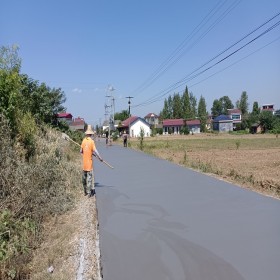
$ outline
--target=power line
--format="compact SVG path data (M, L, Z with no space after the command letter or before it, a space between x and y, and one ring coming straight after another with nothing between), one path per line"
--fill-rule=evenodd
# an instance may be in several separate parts
M230 7L225 10L203 34L197 39L194 43L190 44L191 41L199 32L214 16L224 5L228 1L223 1L223 3L218 3L207 15L184 40L171 54L152 74L150 77L135 90L134 93L138 91L139 93L142 92L157 80L161 76L172 66L180 60L184 54L188 51L195 45L204 37L228 14L242 1L240 0L236 0ZM185 51L184 49L188 43L190 45Z
M250 35L277 17L280 13L277 13L276 15L271 18L254 30L232 45L228 48L211 59L198 68L193 71L185 77L167 88L167 89L160 91L159 93L143 102L134 106L135 107L144 106L158 101L162 98L172 90L176 89L181 86L182 86L182 84L195 78L201 75L212 68L230 57L256 40L258 39L279 25L279 21L272 26L270 27L250 41L220 60L212 65L201 71L196 74L194 74L194 73L201 69L204 65L205 66L234 46L235 46ZM193 74L195 75L191 76Z

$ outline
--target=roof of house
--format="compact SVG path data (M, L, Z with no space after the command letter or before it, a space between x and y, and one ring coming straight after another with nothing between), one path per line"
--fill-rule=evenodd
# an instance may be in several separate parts
M122 126L125 127L127 127L134 124L137 120L140 120L141 121L148 126L149 126L151 125L144 120L144 119L137 116L132 116L122 122Z
M71 118L72 120L72 116L73 117L71 113L69 113L63 112L65 113L58 113L56 116L59 118Z
M218 117L214 118L213 122L230 121L231 123L233 121L229 116L225 115L219 115Z
M241 114L241 110L236 108L232 109L227 109L229 115L230 114Z
M200 125L200 123L201 123L199 119L196 119L192 120L187 120L186 123L188 125Z
M165 119L167 120L163 120L163 126L183 126L184 124L184 120L182 119Z
M153 113L151 113L147 114L144 118L148 118L152 117L159 118L159 116Z
M163 126L181 126L185 125L185 120L183 119L165 119L167 120L163 120ZM198 119L194 119L192 120L186 120L186 124L189 125L200 125L200 120Z
M72 121L70 125L73 126L78 126L86 124L85 123L84 119L79 117L77 118L76 118Z

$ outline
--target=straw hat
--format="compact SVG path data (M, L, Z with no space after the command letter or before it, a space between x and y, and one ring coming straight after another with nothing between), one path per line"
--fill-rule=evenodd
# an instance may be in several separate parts
M88 125L87 130L85 132L86 135L93 135L94 134L94 130L93 132L91 125Z

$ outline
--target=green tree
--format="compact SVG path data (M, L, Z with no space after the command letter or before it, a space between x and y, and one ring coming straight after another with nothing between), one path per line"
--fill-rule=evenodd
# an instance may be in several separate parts
M211 109L211 114L214 116L212 117L216 117L222 114L223 110L223 107L221 101L217 99L216 99L213 101L213 105Z
M197 100L195 96L194 96L192 92L190 92L189 96L190 102L190 106L191 112L190 110L191 119L195 119L197 115Z
M208 116L206 102L205 103L205 99L202 95L199 100L198 107L198 116L200 120L201 124L201 132L205 132L206 130L206 125Z
M191 106L189 94L187 86L186 86L185 90L182 96L183 115L183 118L186 119L191 119L192 117Z
M127 119L129 117L129 113L128 110L123 110L120 112L118 112L114 114L114 119L117 120L123 121Z
M170 95L167 100L167 105L168 115L169 117L167 118L174 118L173 115L173 99Z
M4 70L9 71L13 70L19 73L21 66L21 60L18 54L19 48L17 45L13 45L11 46L1 46L0 49L0 69Z
M273 125L274 119L273 113L270 111L262 111L260 114L260 119L259 117L260 123L263 127L265 132L269 130L273 129Z
M237 101L237 106L238 104L237 108L240 109L243 116L247 114L248 114L248 109L249 105L248 100L248 96L246 91L243 91L241 95L240 100Z
M228 96L224 96L219 99L219 100L221 104L222 108L221 114L228 115L228 109L232 109L234 108L233 104L231 100Z
M260 113L260 109L258 104L259 103L255 101L253 104L252 114L257 115L261 114Z
M20 77L19 73L21 65L21 60L18 55L19 48L15 45L8 47L0 46L0 112L9 120L10 126L12 130L12 136L14 137L17 131L17 116L20 115L19 109L21 104L21 96L20 94L21 90L21 86Z
M179 93L173 95L173 103L172 101L173 109L173 118L175 119L182 118L183 114L182 109L181 97L180 97Z

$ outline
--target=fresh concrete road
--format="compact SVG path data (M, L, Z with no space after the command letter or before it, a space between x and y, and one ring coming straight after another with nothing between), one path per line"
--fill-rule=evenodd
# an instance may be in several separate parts
M266 197L214 178L179 166L130 149L115 145L108 147L102 142L97 142L98 150L105 160L115 167L113 170L101 163L95 162L97 204L100 235L101 265L104 280L280 280L280 201L272 198Z

